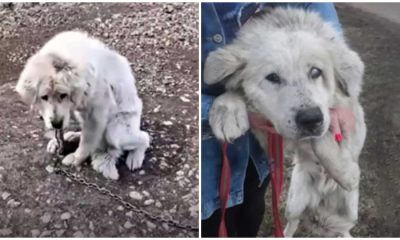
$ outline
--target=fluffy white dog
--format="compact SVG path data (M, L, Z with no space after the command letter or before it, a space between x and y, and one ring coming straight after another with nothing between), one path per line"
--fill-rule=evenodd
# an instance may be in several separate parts
M285 138L285 142L291 142L297 151L294 169L292 173L286 210L287 225L284 233L287 238L293 236L301 219L316 234L326 236L337 236L348 237L358 217L359 177L360 173L358 159L363 146L366 134L363 111L358 99L361 89L364 66L358 55L351 50L330 24L323 21L318 14L297 9L276 8L253 18L241 28L236 39L230 44L211 53L205 61L204 79L207 84L223 83L226 87L228 92L215 99L209 115L210 124L217 138L228 141L236 138L249 129L247 110L254 111L270 121L278 132ZM330 122L330 109L344 109L351 110L355 119L353 128L343 128L344 140L338 144L329 130ZM263 146L266 140L256 129L252 129Z
M149 146L150 142L148 133L140 130L140 125L142 109L142 101L138 96L134 77L126 58L114 51L98 40L90 37L85 33L77 31L69 31L58 34L49 41L34 55L29 59L24 68L17 83L16 90L21 96L23 100L37 110L43 118L46 128L51 129L67 128L69 124L71 112L75 112L81 122L81 132L67 132L64 137L67 141L80 138L79 146L74 153L68 155L63 159L62 164L78 166L90 156L92 159L92 165L95 170L102 173L106 178L118 179L119 175L116 166L117 159L127 150L126 164L130 170L140 168L144 159L146 150ZM55 152L58 146L53 138L49 143L47 148L48 152Z

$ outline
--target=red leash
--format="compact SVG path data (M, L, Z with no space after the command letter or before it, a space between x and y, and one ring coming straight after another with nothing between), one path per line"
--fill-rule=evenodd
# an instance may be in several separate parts
M283 230L279 212L279 208L280 196L282 191L283 179L283 139L274 129L270 122L265 122L265 120L260 117L256 117L253 115L250 119L250 123L254 129L255 128L263 132L268 141L268 146L265 147L268 151L270 170L272 185L272 210L274 226L274 237L283 237ZM222 143L222 150L223 155L222 160L222 168L221 173L219 195L220 193L220 200L221 218L219 228L219 237L228 237L225 221L225 217L226 207L229 195L230 179L230 167L227 155L227 143Z
M221 218L218 233L219 237L228 237L225 221L225 217L226 207L229 195L230 185L230 175L231 171L229 161L227 155L227 150L228 144L223 142L222 147L223 156L222 161L222 166L219 191L220 199Z

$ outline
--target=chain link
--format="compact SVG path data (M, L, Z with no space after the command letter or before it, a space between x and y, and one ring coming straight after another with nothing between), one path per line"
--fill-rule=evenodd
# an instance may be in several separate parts
M100 193L108 196L119 202L121 204L126 208L131 210L137 214L144 216L151 220L162 224L164 223L175 228L198 232L199 228L197 226L193 226L189 224L183 224L179 222L174 220L169 216L155 215L143 209L139 208L131 203L127 201L125 201L123 197L113 193L113 192L106 188L102 187L95 183L87 182L85 178L79 177L72 173L66 170L60 166L61 158L61 151L59 151L54 158L54 170L55 174L63 176L68 178L75 182L90 188L94 189ZM60 149L62 149L64 145L63 132L59 130L55 133Z

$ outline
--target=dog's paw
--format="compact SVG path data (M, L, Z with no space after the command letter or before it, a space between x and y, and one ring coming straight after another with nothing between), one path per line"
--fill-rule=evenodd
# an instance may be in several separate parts
M344 171L342 175L337 179L338 184L346 190L349 191L353 191L357 189L358 189L359 185L360 175L360 171L358 167L352 167L352 170L348 169Z
M47 147L46 149L48 153L55 154L59 147L59 145L56 139L57 138L53 138L48 142Z
M141 168L145 157L145 155L143 151L139 151L138 150L134 151L130 151L126 159L126 165L131 171Z
M102 154L96 153L98 154L93 154L92 159L92 163L91 163L94 170L98 172L103 174L103 176L109 179L115 180L119 180L119 175L118 171L116 167L116 161L110 158L112 157L107 154L108 153L100 153Z
M70 142L78 141L80 139L81 133L82 132L78 132L70 131L64 134L64 140Z
M239 95L232 93L225 93L215 99L209 113L209 122L214 134L217 139L229 142L231 142L244 134L249 130L249 122L247 113L247 109L244 101Z
M75 154L73 153L71 153L69 154L63 158L62 163L64 165L68 166L74 164L74 163L76 160Z
M63 164L67 166L74 165L74 166L79 168L82 163L83 163L85 159L84 159L77 157L75 153L71 153L69 154L63 158L62 163Z
M331 134L327 134L320 138L311 141L311 145L314 151L320 162L325 169L332 178L344 189L348 191L352 191L358 188L360 176L360 172L358 164L354 161L352 156L348 148L344 145L341 146L336 142Z

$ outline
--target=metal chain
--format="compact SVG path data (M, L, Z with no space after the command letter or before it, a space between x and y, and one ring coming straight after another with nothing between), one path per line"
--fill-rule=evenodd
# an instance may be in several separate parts
M61 152L59 151L56 155L54 159L54 170L55 174L67 177L73 181L90 188L94 189L100 193L108 196L112 198L122 204L126 208L131 210L137 214L144 216L153 221L160 223L165 223L171 226L179 229L183 229L191 231L198 232L199 228L197 226L193 226L189 224L183 224L175 220L170 217L159 215L155 215L143 209L141 209L131 203L124 200L122 196L115 194L110 190L100 186L98 184L94 183L87 182L85 178L79 177L72 173L64 169L60 166L61 158ZM63 135L63 131L56 131L56 139L59 144L60 150L62 148L64 144Z

